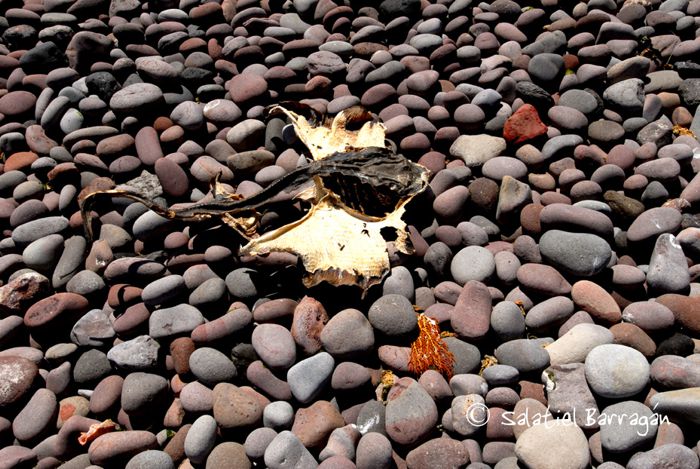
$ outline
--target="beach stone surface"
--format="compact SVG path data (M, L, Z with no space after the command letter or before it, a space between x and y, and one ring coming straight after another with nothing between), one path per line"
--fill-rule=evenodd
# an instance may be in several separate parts
M375 4L321 0L211 2L108 0L49 1L9 2L0 15L0 418L0 463L13 467L428 467L697 467L700 311L700 164L699 0L553 2L383 0ZM419 193L407 203L404 172L392 172L378 184L366 174L386 170L376 152L356 142L322 162L308 124L329 123L342 110L350 110L350 121L337 120L333 131L378 132L373 143L426 168ZM298 252L302 245L346 253L345 238L360 240L382 223L373 277L358 271L357 282L323 258L310 260ZM335 193L324 201L358 227L358 232L327 234L343 227L334 219L304 232L315 217L331 213L314 206L321 188ZM647 416L672 419L640 436L632 423L605 420L621 412ZM293 240L291 245L249 253L245 245ZM368 156L362 170L345 166L348 151ZM559 419L552 430L534 420L534 414ZM355 268L362 251L343 259ZM75 442L82 432L91 434L85 446ZM273 107L281 104L294 113L288 116ZM581 420L591 410L596 422Z
M619 398L628 397L638 393L645 387L649 380L649 365L647 359L638 351L630 347L616 344L602 344L592 349L587 355L585 361L586 378L593 391L598 395L611 398Z

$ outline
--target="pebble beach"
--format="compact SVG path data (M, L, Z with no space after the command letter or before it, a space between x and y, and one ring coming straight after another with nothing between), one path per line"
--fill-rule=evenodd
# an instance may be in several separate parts
M0 468L125 469L346 469L700 469L700 33L700 0L484 0L179 0L0 0ZM429 186L405 207L410 255L386 243L391 270L373 287L305 285L300 256L291 251L241 256L242 237L226 223L171 220L126 197L101 197L92 204L88 231L80 207L87 193L123 189L166 208L210 200L212 180L243 201L312 161L285 115L267 116L268 106L293 101L329 117L360 105L384 123L388 149L429 170ZM259 231L273 230L304 215L299 205L263 212ZM413 352L425 342L444 348L449 361L427 361L416 371Z

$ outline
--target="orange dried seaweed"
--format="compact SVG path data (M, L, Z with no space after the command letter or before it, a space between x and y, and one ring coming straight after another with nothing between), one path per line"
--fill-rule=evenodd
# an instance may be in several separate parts
M411 344L411 349L409 363L409 370L417 375L419 375L430 369L435 369L449 379L453 375L455 361L453 353L448 348L442 337L438 323L424 314L418 314L419 337Z

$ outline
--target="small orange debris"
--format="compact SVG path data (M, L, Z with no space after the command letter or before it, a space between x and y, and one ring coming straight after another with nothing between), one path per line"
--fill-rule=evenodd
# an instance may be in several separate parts
M98 437L102 435L116 430L117 426L110 418L100 423L91 425L87 432L81 432L78 441L81 445L85 445Z
M689 136L693 138L696 138L695 134L692 130L688 129L677 124L675 126L674 124L672 131L674 135L679 136L684 135Z
M452 377L455 359L453 353L449 350L441 335L440 329L437 322L424 314L419 314L418 318L419 336L411 345L410 357L408 366L410 371L418 375L432 368L440 372L448 379Z
M492 366L498 364L498 361L495 356L485 355L481 362L481 367L479 372L479 376L482 376L483 373L486 369L487 368Z

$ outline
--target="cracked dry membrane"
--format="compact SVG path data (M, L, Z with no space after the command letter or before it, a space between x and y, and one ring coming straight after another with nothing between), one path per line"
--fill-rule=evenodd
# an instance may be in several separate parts
M324 119L307 107L294 105L295 109L311 114L310 119L286 107L274 106L269 109L269 115L284 114L290 119L299 139L307 148L313 160L276 180L259 193L247 198L228 192L216 181L212 185L213 198L181 208L167 208L132 192L115 189L89 191L80 201L87 232L90 236L89 207L100 194L133 199L166 218L188 221L201 221L217 217L240 233L247 242L239 251L239 255L264 255L271 252L287 252L295 254L300 258L306 272L304 282L307 287L324 281L336 285L358 285L364 290L379 282L390 268L386 242L393 242L397 250L408 254L412 252L402 217L407 203L428 186L428 170L385 147L385 127L370 113L359 107L349 108L331 119ZM285 201L285 195L296 190L297 194L292 198L286 197L287 204L302 200L311 203L311 208L300 219L260 235L256 231L262 212L273 204ZM353 131L348 127L360 125L359 129Z

